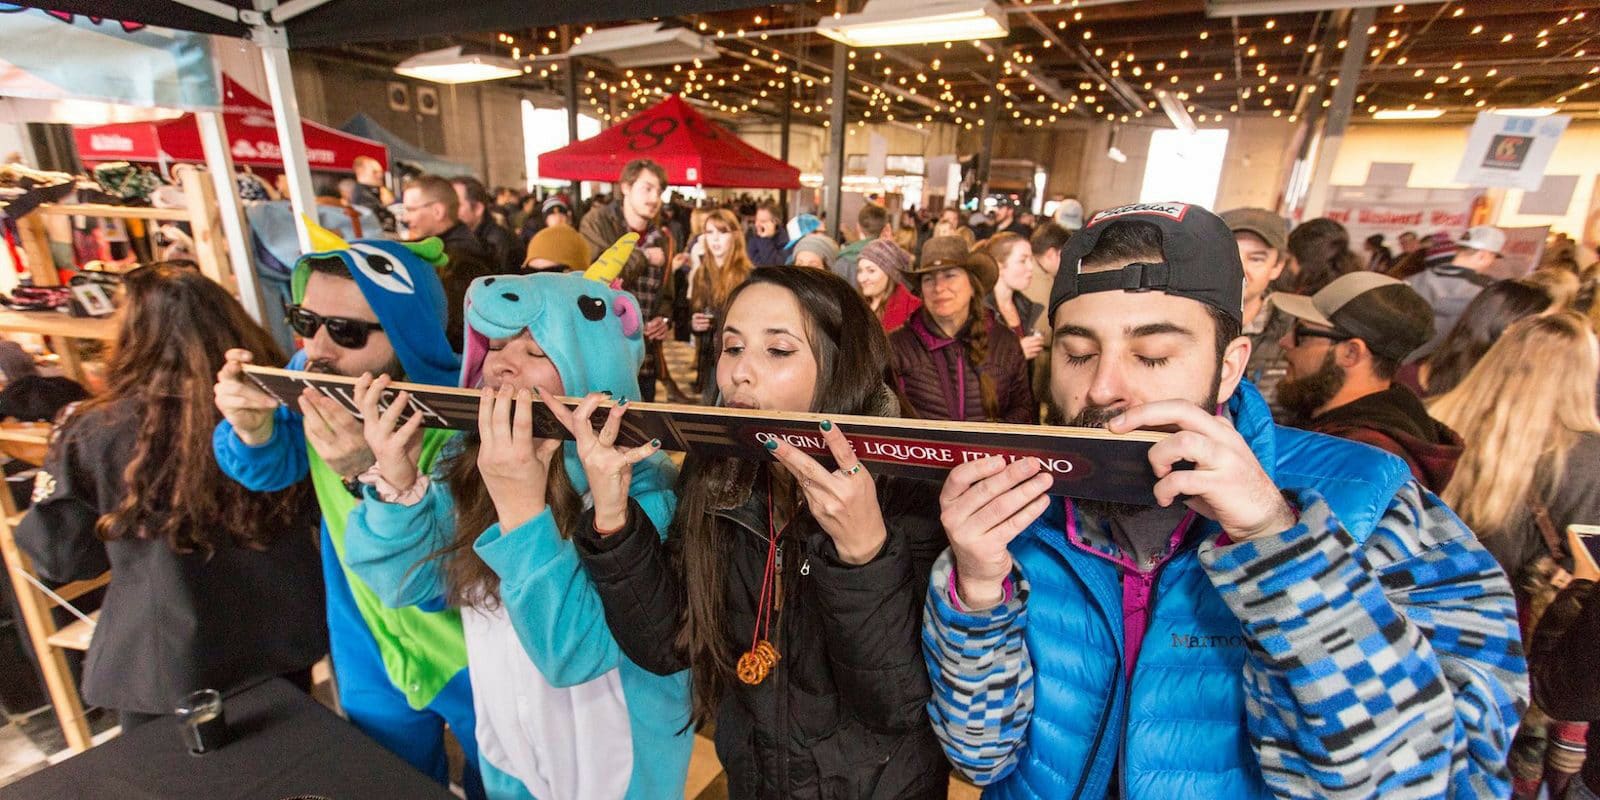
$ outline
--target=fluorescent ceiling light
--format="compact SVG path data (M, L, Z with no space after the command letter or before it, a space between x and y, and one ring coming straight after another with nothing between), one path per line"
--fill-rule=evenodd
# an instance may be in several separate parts
M1440 109L1384 109L1374 113L1373 118L1379 120L1422 120L1435 119L1443 115L1444 111Z
M1522 117L1543 117L1551 115L1555 113L1557 109L1553 107L1531 107L1527 108L1497 109L1493 113L1505 116Z
M1010 30L1006 14L991 0L873 0L863 11L844 15L838 19L826 18L818 22L818 32L844 44L855 47L877 47L1006 37Z
M619 68L630 68L683 63L695 60L707 61L719 58L720 53L712 40L685 28L669 28L660 23L644 23L595 30L582 36L580 41L569 49L567 56L588 56L604 58Z
M513 59L497 56L463 54L461 45L422 53L405 60L395 67L395 73L411 78L443 84L457 84L502 79L524 74L522 69Z

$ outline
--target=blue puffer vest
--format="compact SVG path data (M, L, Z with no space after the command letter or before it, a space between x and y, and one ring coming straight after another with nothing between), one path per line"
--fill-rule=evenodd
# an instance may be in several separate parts
M1203 525L1159 571L1153 593L1150 624L1130 681L1124 678L1122 590L1117 567L1072 545L1064 534L1063 504L1056 504L1012 544L1013 557L1032 587L1026 637L1035 672L1035 709L1017 769L986 791L985 798L1099 799L1114 796L1136 800L1270 798L1249 739L1242 672L1246 648L1240 624L1213 587L1198 559L1196 545L1218 534L1218 527L1202 518ZM1266 405L1252 385L1244 382L1228 404L1236 426L1279 487L1320 491L1348 532L1363 543L1410 474L1402 460L1369 446L1274 425ZM1121 784L1108 796L1114 776Z

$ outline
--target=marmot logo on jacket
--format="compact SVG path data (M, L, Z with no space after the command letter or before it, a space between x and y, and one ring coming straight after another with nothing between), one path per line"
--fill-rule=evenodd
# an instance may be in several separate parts
M1175 648L1209 648L1232 647L1244 647L1246 643L1245 637L1241 634L1224 635L1220 634L1188 634L1172 633L1170 647Z

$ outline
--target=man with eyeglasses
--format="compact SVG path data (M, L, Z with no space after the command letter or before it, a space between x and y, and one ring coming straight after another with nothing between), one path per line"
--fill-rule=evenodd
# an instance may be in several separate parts
M460 352L465 329L462 316L466 291L475 278L496 273L495 256L471 229L459 219L460 199L454 186L450 181L438 176L424 175L409 181L403 191L404 219L408 235L413 242L436 236L443 242L446 262L439 270L447 301L446 336L455 352Z
M445 784L448 776L443 736L446 725L455 731L469 761L464 781L468 798L483 798L477 767L475 719L459 614L449 609L388 608L344 562L344 524L362 498L360 478L376 464L359 421L340 404L308 388L290 409L259 389L242 373L252 354L243 350L230 350L213 391L223 418L212 439L222 473L253 491L278 491L308 478L314 486L322 516L321 544L331 650L342 709L358 728L422 772ZM444 260L439 240L400 244L384 240L365 240L298 260L292 282L296 304L287 309L288 320L303 344L288 368L356 377L367 373L427 384L454 385L459 373L459 358L444 337L445 292L433 263ZM427 470L451 436L449 431L426 429L421 440L421 466Z
M1278 340L1288 363L1287 375L1278 388L1278 400L1294 426L1376 446L1405 459L1417 481L1434 492L1444 489L1463 450L1459 435L1429 416L1421 401L1407 388L1393 382L1393 376L1407 356L1433 335L1433 312L1425 300L1405 282L1374 272L1356 272L1340 277L1313 296L1276 294L1271 299L1274 306L1292 319L1292 327Z

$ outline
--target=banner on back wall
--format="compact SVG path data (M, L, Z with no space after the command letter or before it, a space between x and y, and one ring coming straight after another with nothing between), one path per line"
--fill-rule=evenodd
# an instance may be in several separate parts
M1423 237L1438 231L1445 231L1453 238L1459 238L1469 226L1474 201L1481 194L1481 190L1382 186L1335 186L1324 215L1346 227L1353 248L1358 250L1365 238L1380 233L1391 247L1397 246L1399 234L1411 232Z
M1556 146L1570 119L1567 115L1553 115L1541 118L1510 116L1480 111L1470 133L1466 151L1455 177L1457 182L1473 186L1517 188L1536 192L1543 180L1545 169Z
M1539 266L1550 229L1550 225L1525 227L1501 227L1506 239L1501 252L1502 258L1498 259L1486 274L1497 279L1512 279L1524 277Z

